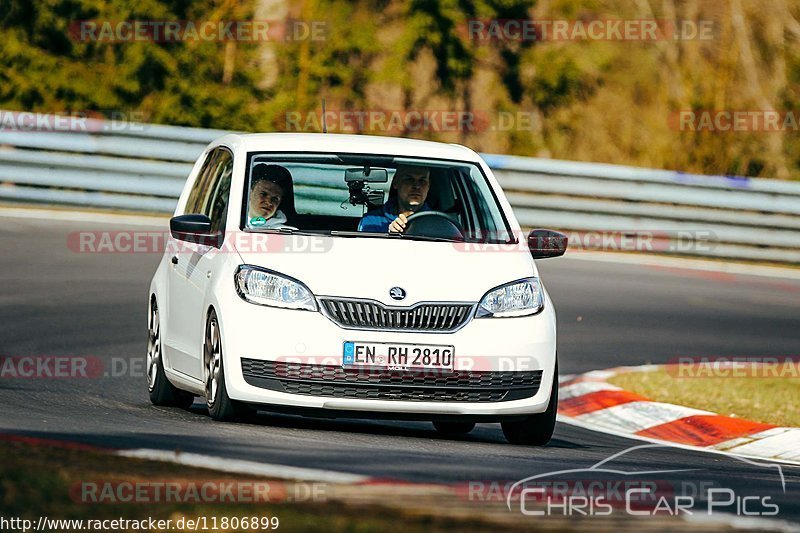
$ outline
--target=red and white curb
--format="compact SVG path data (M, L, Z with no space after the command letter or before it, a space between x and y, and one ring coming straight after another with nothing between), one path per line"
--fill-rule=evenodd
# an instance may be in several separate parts
M590 372L575 376L562 376L559 391L559 421L599 431L643 440L752 458L767 459L800 465L800 428L782 427L725 416L710 412L666 403L653 401L606 382L619 373L655 371L662 368L656 364L637 367L622 367Z

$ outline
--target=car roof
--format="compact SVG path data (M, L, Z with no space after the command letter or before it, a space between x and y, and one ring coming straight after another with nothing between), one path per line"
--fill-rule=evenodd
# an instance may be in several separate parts
M300 133L256 133L254 134L229 134L216 140L212 145L223 144L249 152L323 152L368 154L447 159L476 162L480 162L481 158L475 151L461 145L394 137L346 134Z

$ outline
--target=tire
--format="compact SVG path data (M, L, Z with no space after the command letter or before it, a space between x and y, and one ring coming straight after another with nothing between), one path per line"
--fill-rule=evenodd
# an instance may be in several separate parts
M204 356L205 395L207 408L212 419L219 421L229 421L248 418L254 416L254 412L247 404L230 399L225 383L225 372L220 329L215 311L211 309L206 324L203 348Z
M501 424L503 432L507 440L512 444L541 446L545 445L551 440L555 427L558 402L558 365L556 361L550 399L545 412L527 416L518 420L505 422Z
M155 405L177 407L188 409L193 403L195 395L177 388L168 381L163 368L162 347L159 310L154 296L151 300L148 322L148 343L146 359L146 376L148 380L148 390L151 403Z
M438 421L434 421L433 424L436 430L440 433L448 435L463 435L472 431L475 426L475 422L460 422Z

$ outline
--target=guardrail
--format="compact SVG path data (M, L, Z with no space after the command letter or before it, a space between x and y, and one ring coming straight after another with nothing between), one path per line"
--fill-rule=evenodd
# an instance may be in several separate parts
M569 232L572 246L640 251L800 264L800 183L726 176L704 176L664 170L487 154L482 154L505 190L523 227L549 227ZM163 213L172 212L181 189L194 161L208 143L226 131L131 123L115 131L104 122L91 119L82 132L17 131L0 129L0 200Z

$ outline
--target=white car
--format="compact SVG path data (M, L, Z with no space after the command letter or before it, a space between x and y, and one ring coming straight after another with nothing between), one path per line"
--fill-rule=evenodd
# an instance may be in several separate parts
M548 230L535 230L525 236L491 170L477 153L460 145L349 134L229 134L211 143L196 162L179 199L166 249L150 285L147 366L150 399L154 404L188 407L196 396L204 397L211 417L218 420L236 419L260 409L316 416L430 420L443 433L467 433L479 422L500 422L510 443L547 444L554 430L557 400L556 314L533 259L563 255L567 237Z

